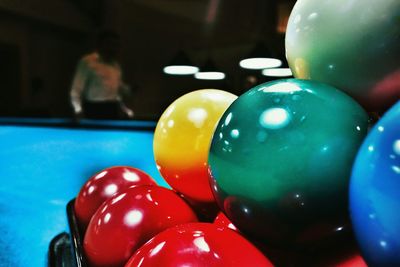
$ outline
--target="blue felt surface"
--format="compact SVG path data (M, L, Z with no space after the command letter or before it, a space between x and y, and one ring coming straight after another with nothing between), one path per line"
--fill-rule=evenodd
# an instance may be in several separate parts
M52 238L59 233L68 230L65 209L67 202L76 196L82 184L95 172L112 165L129 165L142 169L148 173L162 185L166 185L158 172L153 158L152 147L153 133L144 131L93 130L71 129L43 127L9 126L0 126L0 266L27 267L46 266L48 246Z
M75 126L103 126L132 128L133 127L155 127L157 123L153 121L123 120L99 120L83 119ZM74 123L74 120L70 118L50 118L46 119L40 118L26 118L4 117L0 117L0 124L11 124L26 125L37 124L46 125L50 126L63 124L66 125Z

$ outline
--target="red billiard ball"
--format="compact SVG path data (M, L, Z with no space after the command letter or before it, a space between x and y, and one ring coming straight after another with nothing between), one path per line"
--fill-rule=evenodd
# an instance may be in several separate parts
M146 267L161 266L165 267L186 266L229 267L233 266L272 267L272 263L256 248L248 241L237 232L227 229L222 229L213 224L207 223L189 223L173 227L159 234L144 245L134 254L124 267Z
M128 188L140 185L156 185L156 182L147 174L141 170L136 168L125 166L115 166L103 170L91 177L82 187L75 201L74 209L79 223L83 230L85 229L94 213L103 202L118 193Z
M108 200L102 204L93 216L88 226L84 239L84 251L91 267L104 267L123 266L128 260L131 255L142 245L158 233L170 227L180 224L197 221L196 215L185 201L179 197L176 193L169 189L157 186L146 186L130 188Z
M218 227L224 229L229 228L227 229L231 229L235 231L239 231L238 230L233 224L226 216L224 213L220 212L219 212L216 218L215 217L214 224Z
M354 254L352 257L348 258L341 262L336 264L334 267L368 267L363 258L357 253L358 254Z

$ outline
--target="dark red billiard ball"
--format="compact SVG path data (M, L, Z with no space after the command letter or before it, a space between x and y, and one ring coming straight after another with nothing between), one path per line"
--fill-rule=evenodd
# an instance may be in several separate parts
M125 166L115 166L103 170L91 177L82 187L75 201L74 209L78 220L82 229L85 229L94 213L103 202L118 193L130 187L141 185L156 185L156 182L147 174L141 170L136 168Z
M149 186L145 185L127 189L123 192L113 197L102 204L93 216L88 226L84 239L84 251L89 263L91 267L110 267L123 266L134 252L142 245L158 233L170 227L180 224L197 221L196 215L185 201L179 197L176 193L169 189L157 186Z
M227 267L235 266L238 267L242 266L263 267L269 267L274 265L256 248L252 244L239 234L232 230L219 228L213 224L207 223L188 223L171 228L159 234L144 245L133 255L125 267L148 267L161 266L165 267L188 266Z

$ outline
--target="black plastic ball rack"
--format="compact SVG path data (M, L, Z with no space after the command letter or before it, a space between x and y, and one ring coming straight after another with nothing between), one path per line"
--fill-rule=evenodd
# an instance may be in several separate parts
M83 253L83 234L79 228L77 219L75 215L74 208L74 203L75 199L72 199L67 205L66 211L67 215L70 233L62 233L53 238L51 242L49 247L48 264L49 267L88 267L86 260Z

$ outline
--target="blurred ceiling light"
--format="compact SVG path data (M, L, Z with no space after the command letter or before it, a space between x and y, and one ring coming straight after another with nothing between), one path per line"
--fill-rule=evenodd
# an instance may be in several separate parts
M192 75L198 72L199 68L193 65L189 58L188 57L183 51L179 51L177 54L168 65L163 68L163 72L170 75Z
M264 76L277 77L288 77L292 76L292 72L291 72L290 68L270 68L268 69L264 69L262 72L262 73Z
M225 78L225 73L224 73L217 69L214 62L210 59L208 59L205 64L200 70L200 71L194 74L195 78L201 80L221 80Z
M248 69L259 70L269 68L275 68L281 66L282 62L282 61L278 59L273 57L268 49L264 44L260 43L258 43L246 58L240 61L239 65L243 68Z
M292 72L287 63L286 59L283 59L282 62L282 66L281 64L280 68L269 68L262 70L262 75L272 77L289 77L293 76Z

